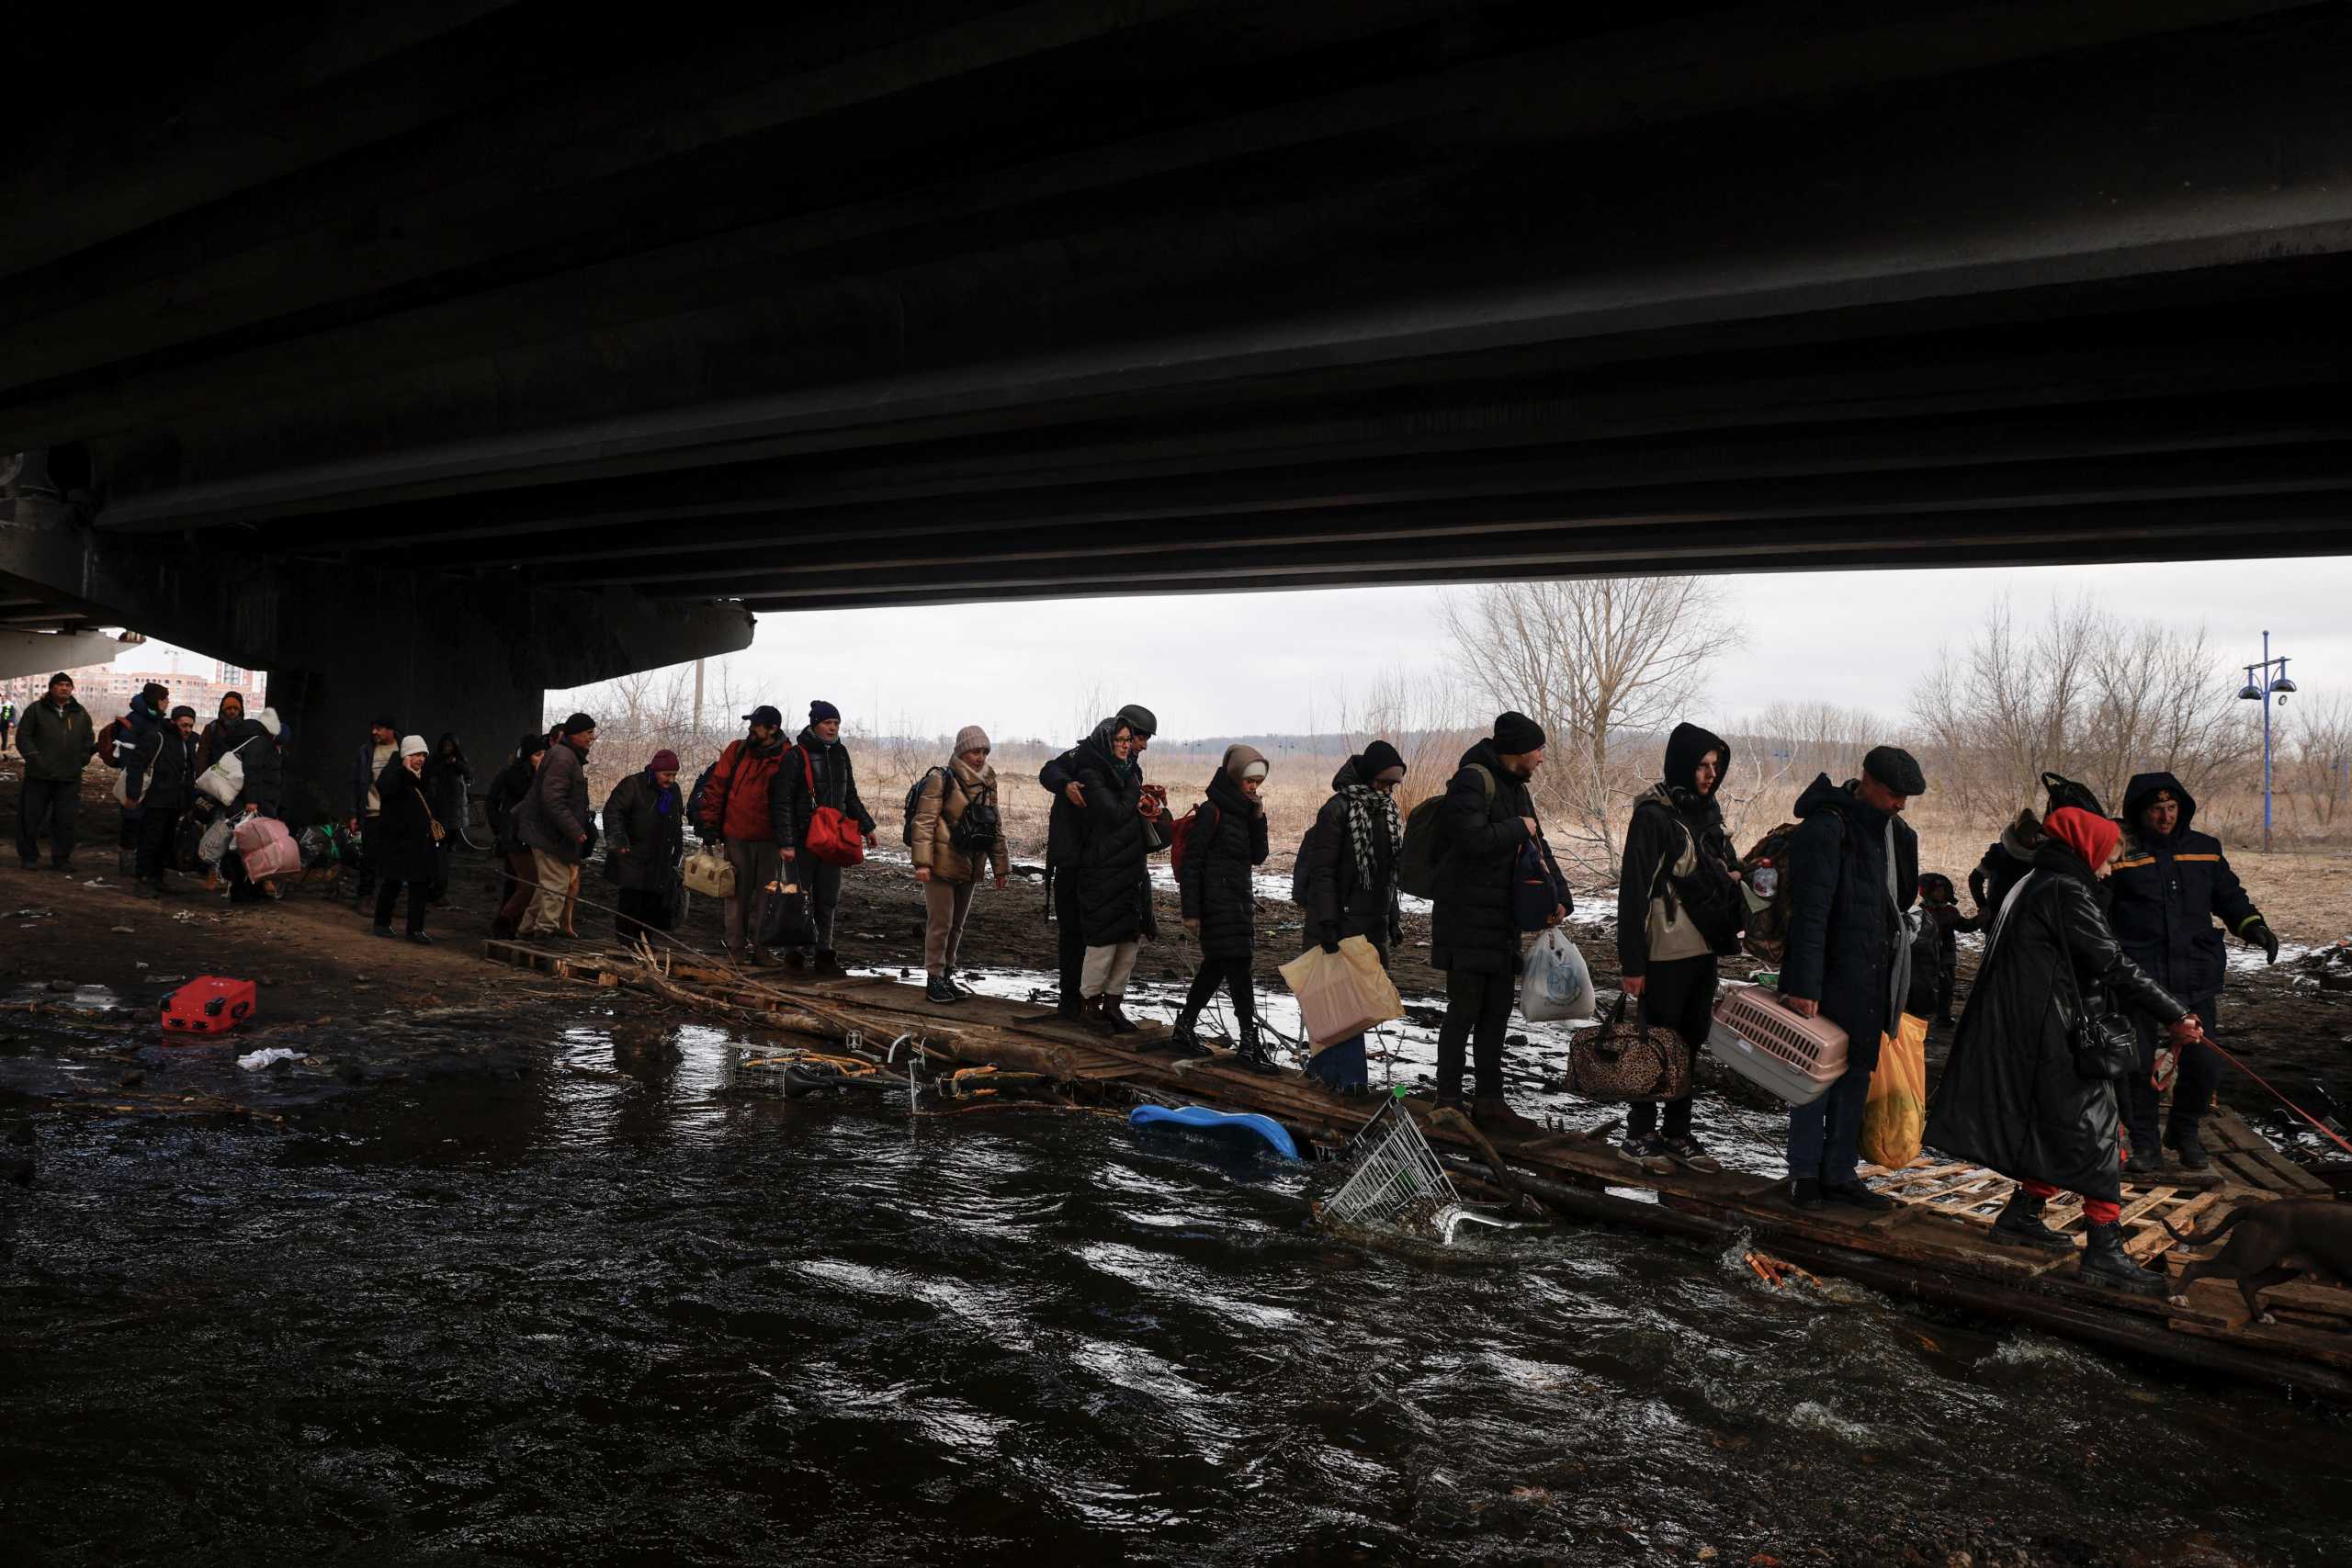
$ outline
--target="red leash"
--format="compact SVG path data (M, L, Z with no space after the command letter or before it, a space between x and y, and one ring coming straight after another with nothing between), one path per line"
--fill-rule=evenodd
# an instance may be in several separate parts
M2208 1035L2203 1037L2202 1043L2212 1049L2226 1061L2245 1074L2296 1114L2311 1124L2348 1154L2352 1154L2352 1144L2283 1095L2257 1074L2222 1047Z

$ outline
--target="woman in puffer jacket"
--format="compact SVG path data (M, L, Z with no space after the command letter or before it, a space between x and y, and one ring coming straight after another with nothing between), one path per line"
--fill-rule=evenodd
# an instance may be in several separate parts
M1084 795L1085 830L1076 867L1080 924L1086 948L1080 979L1081 1021L1092 1032L1104 1034L1135 1032L1139 1027L1125 1015L1121 1005L1150 917L1148 859L1156 840L1144 813L1145 795L1139 769L1132 759L1134 732L1127 721L1115 717L1102 721L1077 750L1076 773Z
M949 765L931 770L918 793L909 837L915 876L923 885L926 906L925 958L928 998L935 1002L955 1002L967 995L951 979L982 866L992 865L994 888L1004 891L1009 874L1009 849L1002 832L995 772L988 761L992 745L983 728L974 724L958 732Z
M1195 1030L1199 1015L1221 983L1229 989L1238 1027L1238 1060L1254 1071L1272 1074L1280 1070L1260 1038L1255 1011L1252 967L1255 947L1255 869L1269 858L1268 822L1260 794L1270 767L1261 754L1247 745L1229 746L1195 813L1178 875L1184 925L1199 939L1203 956L1185 1003L1173 1029L1170 1046L1180 1054L1200 1054Z

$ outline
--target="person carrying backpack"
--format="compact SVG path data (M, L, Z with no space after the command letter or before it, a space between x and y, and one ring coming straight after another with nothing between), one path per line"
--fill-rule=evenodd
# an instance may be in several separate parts
M1306 934L1331 954L1348 936L1362 936L1371 942L1385 969L1391 950L1402 941L1397 876L1404 831L1394 796L1408 770L1395 746L1380 739L1339 768L1332 780L1333 794L1324 804L1300 849L1304 898ZM1345 1094L1368 1088L1366 1037L1360 1033L1317 1051L1306 1066L1307 1075Z
M1177 874L1183 924L1199 941L1203 956L1170 1039L1170 1049L1182 1055L1203 1053L1195 1031L1200 1014L1221 983L1230 991L1238 1029L1236 1055L1242 1066L1268 1075L1280 1070L1261 1039L1256 1016L1252 967L1255 947L1255 870L1270 853L1267 817L1260 795L1270 769L1266 759L1252 747L1229 746L1205 788L1205 800L1195 811Z
M842 887L842 867L820 859L807 848L810 827L819 807L832 807L855 824L868 851L876 846L876 823L860 799L848 748L840 739L841 715L833 704L820 700L811 702L809 721L778 765L770 787L770 814L776 829L782 861L808 893L814 933L813 952L796 949L786 954L786 964L826 978L844 975L834 950L835 921Z
M768 955L760 951L751 917L763 886L780 878L780 838L772 798L779 767L786 753L780 710L771 705L760 705L745 716L747 735L726 745L705 784L700 831L717 837L734 873L734 891L724 902L724 947L729 960L758 964Z
M1743 909L1738 883L1738 858L1725 833L1717 796L1732 760L1728 742L1696 726L1681 722L1668 737L1660 782L1636 798L1625 840L1619 886L1617 942L1623 992L1638 1001L1640 1026L1672 1029L1695 1055L1708 1036L1718 984L1718 957L1737 953ZM1623 1151L1639 1163L1672 1160L1702 1171L1721 1168L1691 1133L1692 1100L1686 1096L1659 1107L1655 1101L1635 1101L1628 1109Z
M1491 1131L1541 1130L1510 1110L1501 1092L1504 1036L1514 1003L1522 933L1514 908L1514 874L1523 848L1531 847L1549 863L1528 784L1544 761L1545 736L1540 725L1522 714L1509 710L1496 717L1493 735L1468 749L1449 784L1442 809L1442 859L1437 866L1431 929L1431 964L1447 975L1447 1007L1438 1043L1436 1097L1440 1107L1461 1107L1465 1046L1475 1055L1474 1121ZM1545 926L1557 926L1569 913L1567 887L1552 868L1557 893Z
M908 816L908 839L916 879L923 885L926 908L925 947L926 995L933 1002L955 1002L967 995L951 978L982 866L992 863L994 886L1000 892L1007 888L1010 852L1002 831L995 773L988 761L992 744L981 727L969 724L958 732L948 766L928 770L914 793Z

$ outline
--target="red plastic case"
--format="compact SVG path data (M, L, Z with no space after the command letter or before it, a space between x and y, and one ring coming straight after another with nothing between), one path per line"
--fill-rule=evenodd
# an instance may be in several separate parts
M173 992L162 1004L162 1023L165 1035L213 1035L226 1032L252 1017L257 1002L257 987L254 981L220 976L199 976Z

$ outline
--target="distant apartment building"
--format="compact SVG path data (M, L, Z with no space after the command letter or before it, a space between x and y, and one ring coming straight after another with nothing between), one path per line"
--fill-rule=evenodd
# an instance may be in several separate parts
M206 720L217 714L221 698L232 691L243 694L249 705L258 709L266 682L266 674L216 661L207 661L199 668L173 670L127 670L116 665L100 665L65 671L74 680L77 699L102 723L124 712L147 682L158 682L167 689L171 705L187 705ZM38 674L0 681L0 696L14 702L21 711L46 694L50 675Z

